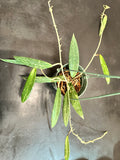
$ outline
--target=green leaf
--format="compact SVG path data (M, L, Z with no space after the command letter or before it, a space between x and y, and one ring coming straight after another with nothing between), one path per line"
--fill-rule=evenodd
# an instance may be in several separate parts
M49 63L41 60L30 58L26 57L14 56L15 59L19 62L27 66L39 69L45 69L53 67L51 66L53 65Z
M69 138L70 137L66 136L65 143L65 152L64 150L65 153L64 154L65 160L69 160L70 151L69 142Z
M103 33L107 23L107 15L105 14L101 20L101 24L99 34L100 37Z
M106 63L105 60L101 54L99 56L100 62L102 69L104 75L108 75L109 77L109 71ZM110 84L110 78L106 78L107 85L108 84Z
M69 99L69 95L68 91L67 91L64 97L63 106L63 115L64 125L67 127L70 113L70 107L69 103L70 105Z
M74 34L73 34L70 46L69 55L69 64L70 74L72 78L75 77L75 76L77 73L79 65L79 50L77 42ZM76 70L76 72L74 71L70 71L72 70Z
M3 61L8 63L12 63L16 64L23 65L34 68L41 69L45 69L53 67L51 66L53 65L49 63L41 60L31 58L18 56L14 56L15 60L7 59L0 59Z
M52 112L51 121L51 127L53 128L56 124L58 120L60 112L61 106L61 92L60 88L57 88L56 96L55 97L54 104Z
M28 99L30 93L34 84L36 75L36 68L33 68L29 75L24 87L23 91L22 92L21 101L24 102Z
M36 76L35 81L37 83L54 83L59 81L60 79L60 77L48 77L40 76ZM23 76L23 79L27 80L28 76Z
M84 119L84 117L83 113L82 108L79 101L78 95L73 85L71 83L70 85L70 101L77 114L83 119ZM76 99L78 100L73 100Z
M15 60L9 59L0 59L1 60L5 62L10 63L21 65L24 65L20 63Z

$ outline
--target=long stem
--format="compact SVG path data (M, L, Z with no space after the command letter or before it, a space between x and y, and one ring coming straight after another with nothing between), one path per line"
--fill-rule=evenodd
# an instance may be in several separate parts
M83 73L87 75L87 78L107 78L120 79L120 76L108 75L101 74L93 73L86 72L80 71L77 72L81 72L80 73L82 72L83 75ZM76 72L77 70L68 70L70 71ZM67 69L64 71L68 71ZM80 75L79 74L79 76L80 76ZM88 76L89 75L91 76ZM75 78L76 78L76 77L75 76Z
M91 59L86 67L83 72L85 72L88 68L92 62L98 51L100 47L102 39L102 35L101 35L99 40L98 45Z
M120 76L109 75L105 75L101 74L91 73L85 72L86 75L91 75L87 77L92 78L107 78L120 79Z
M77 137L78 140L83 144L85 144L94 143L94 142L99 140L103 138L108 132L106 131L103 135L92 140L87 141L81 140L83 139L79 136L77 135L79 134L77 134L73 131L72 130L72 134Z
M51 0L48 1L49 12L50 12L53 24L53 25L55 29L56 34L58 43L59 51L60 64L62 64L62 59L61 55L62 49L61 48L61 44L60 40L61 40L59 35L57 27L55 21L52 9L54 7L50 5L51 1Z
M100 37L97 48L96 49L91 59L88 64L84 70L84 73L86 71L92 62L98 51L100 47L102 39L103 33ZM105 5L103 5L104 10L103 11L101 15L101 24L102 22L103 16L105 15L105 11L110 8L111 7L109 7Z
M83 140L79 135L74 132L75 129L73 128L71 120L71 108L70 110L70 115L69 120L70 130L68 134L68 136L71 132L82 144L86 144L93 143L98 140L102 139L108 132L106 131L105 130L104 134L101 134L103 135L92 140L86 141ZM70 106L69 105L69 107L70 107Z
M96 49L91 59L88 64L85 68L83 72L82 73L79 74L81 75L76 76L76 78L83 74L84 71L85 72L91 64L99 49L101 44L103 34L103 32L101 36L100 36L98 44ZM105 5L103 5L104 10L103 11L101 15L101 24L102 22L103 16L105 15L105 11L110 8L111 7L109 7Z
M59 51L59 56L61 68L61 70L63 74L64 78L67 84L67 82L66 77L65 77L63 69L62 58L62 54L61 43L61 39L59 35L58 31L55 20L53 13L53 9L52 11L53 6L50 5L51 1L51 0L48 1L49 12L50 12L53 24L56 34L58 43Z
M83 71L84 72L82 72L77 76L73 79L75 79L82 75L88 68L91 64L99 49L101 44L102 38L102 34L99 39L99 41L96 49L91 59L88 64ZM78 72L79 72L79 71L78 70Z
M120 95L120 92L117 93L107 94L93 97L80 98L78 99L81 100L90 100L104 98L113 96ZM74 98L74 100L75 100L75 99ZM77 100L77 99L76 98L76 100Z

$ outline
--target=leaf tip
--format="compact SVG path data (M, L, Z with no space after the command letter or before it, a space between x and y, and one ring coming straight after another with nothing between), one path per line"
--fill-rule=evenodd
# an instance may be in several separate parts
M108 86L110 83L110 78L107 79L106 77L106 81Z
M21 97L21 101L23 104L26 100L24 97Z
M81 117L84 121L84 115L81 115Z
M75 37L75 34L73 33L72 37Z
M55 125L52 123L51 124L51 128L54 128Z

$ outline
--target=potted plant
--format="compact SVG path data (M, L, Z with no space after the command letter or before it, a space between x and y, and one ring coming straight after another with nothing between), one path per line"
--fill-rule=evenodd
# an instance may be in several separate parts
M72 134L77 137L77 138L80 142L84 144L93 143L98 140L103 138L107 133L107 130L104 134L97 138L86 142L86 141L82 140L80 136L75 132L71 121L71 106L72 106L78 115L83 119L84 119L84 114L82 110L82 108L80 104L80 100L81 98L79 96L84 92L87 86L88 80L88 78L93 77L100 77L105 78L108 85L110 84L110 78L116 78L120 79L120 76L113 76L109 75L109 71L107 66L105 60L101 54L98 54L99 47L100 47L104 30L106 26L107 20L107 16L104 12L111 7L104 5L103 6L103 11L101 15L101 23L99 33L99 40L98 45L92 57L87 66L83 69L79 64L79 50L78 46L77 41L74 34L73 34L70 45L69 54L69 59L68 64L63 65L62 62L62 54L60 37L58 31L55 21L52 9L52 6L50 5L50 1L48 1L49 10L50 12L53 24L56 34L58 42L59 52L59 57L60 61L59 63L51 64L48 62L43 61L26 57L14 56L14 59L1 59L2 61L19 65L24 65L32 68L31 72L30 72L29 76L23 76L23 77L26 81L23 91L22 90L21 100L23 103L27 100L33 87L34 83L52 83L54 88L56 89L56 94L53 107L51 118L51 125L52 129L57 123L59 116L61 108L61 96L63 95L64 97L62 109L62 110L63 119L65 127L67 127L69 123L69 128L70 128L65 140L65 160L69 159L70 150L69 143L69 135ZM102 68L103 72L103 75L99 74L92 73L88 73L86 72L88 68L91 64L95 56L98 56L100 60L100 64ZM59 66L56 73L53 77L49 77L45 74L43 70L46 69L51 68L54 66ZM85 100L105 97L117 95L120 95L120 93L113 93L113 94L84 98L81 99ZM44 76L38 76L37 74L37 70L40 69L43 75Z

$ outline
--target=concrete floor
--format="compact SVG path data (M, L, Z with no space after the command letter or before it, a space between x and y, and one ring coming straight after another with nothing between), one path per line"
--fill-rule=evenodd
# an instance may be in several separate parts
M0 160L64 160L64 142L68 129L63 126L62 113L55 128L51 130L50 125L50 120L55 92L49 85L43 84L35 84L29 99L23 105L20 100L20 96L24 83L20 75L26 74L30 72L30 68L0 62ZM94 0L53 0L52 3L54 7L54 13L59 32L62 38L63 59L63 63L68 63L68 58L69 46L72 34L75 33L80 50L80 64L84 67L86 66L96 48L99 37L98 36L98 31L100 19L100 14L102 10L102 5L106 3L107 5L111 6L111 9L107 11L108 17L108 24L103 37L102 45L98 53L102 53L107 62L111 75L120 75L120 31L119 33L120 25L119 17L120 13L120 0L115 0L114 2L101 0L98 1ZM0 0L0 58L11 58L15 55L24 56L45 60L51 63L59 62L57 42L56 37L48 9L47 0ZM108 131L108 134L101 140L94 143L95 144L84 145L77 141L75 137L71 135L70 138L70 160L120 160L120 101L119 96L109 98L89 101L81 101L85 117L85 121L80 119L72 109L72 120L78 134L85 140L89 140L102 135L103 131ZM119 92L120 86L120 81L111 79L111 84L107 86L104 79L100 79L90 78L88 88L82 97L86 97L108 93ZM97 57L87 72L102 73ZM54 70L48 70L47 73L52 74Z

